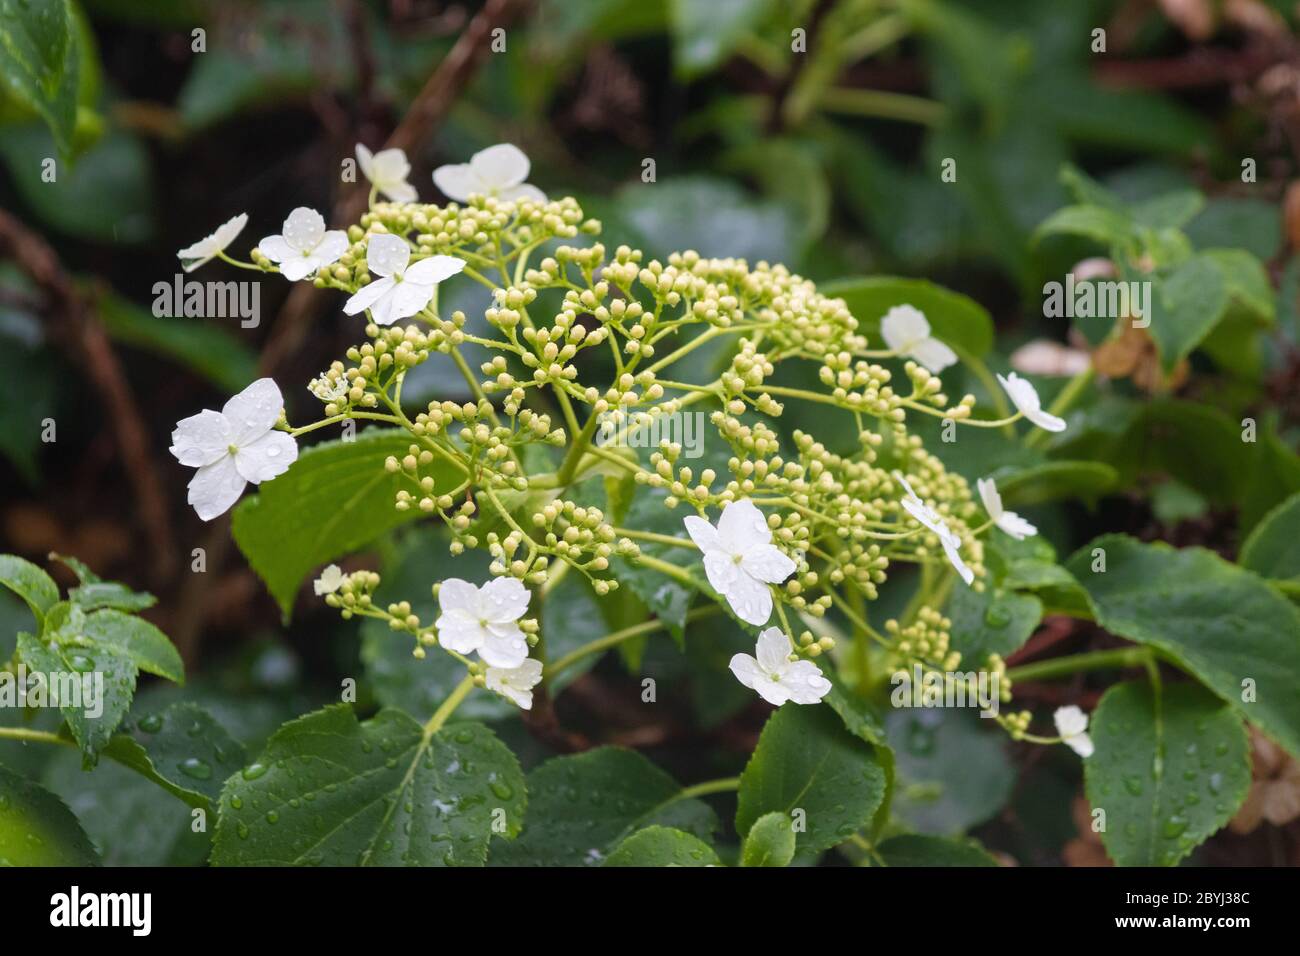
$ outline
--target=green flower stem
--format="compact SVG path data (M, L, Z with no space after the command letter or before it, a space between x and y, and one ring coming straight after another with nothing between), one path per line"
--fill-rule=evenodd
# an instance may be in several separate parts
M991 371L983 360L961 347L951 346L963 364L967 366L985 388L999 416L1006 418L1013 414L1004 391L999 385ZM1003 430L1008 437L1014 439L1016 430L1008 423Z
M1047 410L1049 414L1061 417L1084 392L1095 376L1095 372L1091 365L1071 379L1057 396ZM1036 447L1047 440L1048 434L1040 430L1030 435L1025 442L1027 447Z
M401 426L403 422L395 416L367 412L351 411L326 418L308 425L289 429L288 434L295 437L311 432L328 425L351 419L363 419L380 421Z
M20 727L0 727L0 739L7 739L24 742L32 742L74 747L76 746L74 742L55 733Z
M614 527L615 534L635 540L640 540L690 549L698 549L693 541L687 538L658 533L625 528Z
M596 429L598 416L592 412L580 431L574 431L575 439L557 474L557 486L565 487L571 483L582 459L591 445L591 438ZM555 392L559 398L568 418L573 419L573 410L567 397L561 391Z
M725 792L733 792L739 789L740 781L740 776L728 778L723 778L704 782L683 788L677 799L685 799Z
M1008 426L1024 417L1022 411L1004 418L991 420L985 420L969 418L954 418L945 411L929 407L909 399L904 399L899 402L904 407L935 417L952 420L960 425L985 428L1001 428Z
M264 273L270 272L278 274L279 270L273 267L269 269L264 269L257 265L236 260L227 255L224 251L217 252L217 258L231 265L242 269Z
M427 740L440 729L476 684L472 675L467 675L437 709L424 728L424 739Z
M577 648L553 662L545 666L544 674L548 679L565 670L579 660L592 654L602 652L630 639L665 629L670 625L661 619L653 619L613 632ZM691 610L686 616L686 621L691 622L721 613L721 607L714 604Z
M1154 650L1144 646L1132 646L1118 649L1095 651L1065 656L1019 666L1008 670L1005 676L1014 683L1030 680L1053 679L1088 671L1106 669L1121 669L1146 666L1154 657Z
M822 112L838 113L861 117L900 120L926 126L938 126L947 119L947 109L943 104L921 97L877 90L863 89L829 88L822 93L817 104Z
M636 563L660 572L669 576L691 588L695 587L696 583L689 572L668 562L643 554L634 559Z

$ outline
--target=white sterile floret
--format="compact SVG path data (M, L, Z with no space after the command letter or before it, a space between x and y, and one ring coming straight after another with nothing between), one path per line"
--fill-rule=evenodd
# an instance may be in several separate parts
M416 189L406 181L411 169L404 151L399 148L392 148L373 153L359 142L356 146L356 156L362 173L378 192L395 202L414 202L418 197Z
M1048 431L1055 432L1064 431L1067 426L1064 420L1041 409L1041 402L1034 386L1028 381L1019 377L1014 371L1003 377L1000 373L997 378L1019 412L1032 423Z
M484 676L485 686L490 690L509 699L522 709L529 710L532 704L532 688L541 682L543 667L539 660L528 658L515 668L487 667Z
M347 578L337 564L330 564L323 569L320 575L313 583L314 593L318 596L337 592Z
M370 274L382 277L361 288L343 306L345 314L355 315L369 308L374 322L379 325L390 325L396 321L416 314L429 304L438 283L461 272L465 265L465 260L445 255L434 255L409 265L410 249L405 240L389 234L374 234L367 241L367 267Z
M1004 510L1000 494L993 479L989 478L982 478L977 480L978 491L985 508L995 525L1011 536L1019 540L1038 534L1036 527L1014 512Z
M1053 715L1057 731L1067 745L1085 759L1091 756L1094 751L1094 746L1087 732L1089 718L1078 706L1069 705L1058 708Z
M438 595L441 613L435 623L440 643L447 649L463 654L477 652L483 661L493 667L511 669L519 667L527 657L527 641L517 622L526 611L530 598L529 592L517 578L494 578L480 587L460 579L452 578L441 582Z
M224 251L242 231L247 224L248 216L241 213L220 226L211 234L191 245L178 251L177 256L182 260L184 272L190 272L207 263Z
M258 247L266 257L279 265L281 274L291 282L314 276L319 269L336 261L347 251L349 244L345 231L339 230L326 231L325 221L319 213L307 207L296 207L283 222L283 234L264 237Z
M900 355L912 358L935 374L957 362L958 356L949 346L931 335L931 327L924 314L913 306L904 304L892 307L883 318L881 324L882 337L890 349Z
M443 165L433 172L433 182L450 199L463 202L476 194L507 200L526 199L541 203L546 201L545 195L538 189L525 182L530 170L530 163L526 155L512 144L497 144L474 154L468 164Z
M947 558L964 582L969 586L974 578L974 572L966 565L959 552L961 541L947 526L938 513L928 506L914 491L904 475L896 470L893 475L903 486L908 495L901 500L902 507L915 519L938 537Z
M808 660L790 660L792 644L789 638L780 628L770 627L760 633L756 646L756 657L741 653L734 654L730 662L730 669L742 684L754 690L766 701L778 707L788 701L800 704L816 704L831 690L832 685L816 664Z
M724 507L716 528L703 517L687 516L684 523L689 535L702 552L706 575L711 586L726 599L738 617L755 626L767 623L772 611L773 601L769 586L783 581L796 570L796 563L772 543L772 532L761 512L749 499L741 499Z
M298 451L295 439L287 433L274 430L284 405L280 391L272 379L264 378L256 381L226 403L221 412L206 410L179 422L172 435L171 453L184 465L199 468L188 486L188 501L203 520L211 520L229 509L239 497L248 482L259 484L283 474L297 458Z

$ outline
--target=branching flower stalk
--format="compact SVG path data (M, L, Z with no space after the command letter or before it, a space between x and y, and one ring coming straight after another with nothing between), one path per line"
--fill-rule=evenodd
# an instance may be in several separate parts
M1052 431L1066 423L1041 410L1032 384L1014 376L1001 380L1016 413L996 420L976 419L972 394L952 400L936 372L958 359L912 306L892 310L883 327L885 343L870 341L848 306L782 266L677 252L661 262L623 244L611 250L595 239L602 229L572 197L550 200L525 183L528 162L514 147L493 147L465 167L443 168L434 177L445 188L491 188L443 205L382 198L405 195L405 158L389 157L361 221L333 233L309 209L291 212L283 236L269 237L243 263L226 256L231 223L191 252L339 291L347 314L369 313L363 339L307 385L322 405L322 418L293 428L280 415L275 426L289 440L347 420L377 421L407 433L407 454L389 457L383 467L404 480L393 507L435 516L449 528L451 552L486 548L495 580L515 581L523 598L507 614L454 579L433 587L444 608L438 623L421 620L406 601L376 607L377 573L326 571L316 589L346 616L374 617L412 638L417 658L436 645L462 663L472 679L528 708L532 687L554 668L525 654L540 643L537 618L522 618L529 594L567 571L581 573L599 596L619 587L609 562L618 556L715 594L725 609L756 629L768 625L755 658L737 654L732 670L768 700L814 703L832 686L815 678L778 692L789 662L818 657L836 646L821 620L836 613L847 622L854 642L878 642L892 664L952 674L961 663L940 608L951 586L984 588L983 535L995 524L1018 536L1035 529L1003 509L994 486L981 487L982 507L964 478L947 470L907 425L918 414L970 427L1005 428L1023 418ZM593 475L629 476L687 518L680 536L621 526L575 491ZM688 464L681 445L664 440L642 461L630 439L693 406L701 406L729 454L724 472ZM450 356L475 398L468 402L434 401L411 416L401 400L406 375L438 352ZM795 428L785 449L774 427L792 402L813 403L852 417L859 436L852 454L833 453L813 434ZM906 619L872 627L864 610L898 565L923 568L923 587ZM463 312L439 308L439 284L455 275L491 290L486 333L475 332ZM642 552L643 543L700 551L710 588L680 566ZM683 360L706 345L727 362L718 377L700 382ZM451 613L474 617L487 643L462 643L446 624ZM775 383L779 366L810 366L820 389ZM521 652L485 660L483 649L518 633ZM190 425L177 426L177 448L208 448ZM592 381L595 354L607 355L615 370L609 381ZM1028 712L998 717L1013 736L1025 736ZM993 655L981 666L1000 675L1003 700L1011 695L1003 662ZM463 350L469 344L493 353L475 372ZM239 466L239 445L218 435L214 447ZM183 461L203 467L213 455L192 451ZM902 381L881 361L902 360ZM268 481L272 468L243 477ZM463 596L448 609L448 587ZM613 646L602 638L589 652Z

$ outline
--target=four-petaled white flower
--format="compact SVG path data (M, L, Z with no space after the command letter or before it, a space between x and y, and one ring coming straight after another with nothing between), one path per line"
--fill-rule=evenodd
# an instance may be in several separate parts
M995 525L1011 536L1019 540L1038 534L1036 527L1014 512L1004 510L1000 494L993 479L989 478L980 478L977 482L978 491L985 508Z
M958 356L949 346L931 335L931 327L923 312L910 305L905 304L892 307L881 320L881 331L884 341L892 351L914 359L932 372L938 373L957 362Z
M247 214L241 213L220 226L214 232L203 239L181 250L177 254L182 261L184 272L191 272L208 262L226 249L243 230L248 220Z
M493 667L511 669L519 667L527 657L526 637L517 623L527 609L531 594L517 578L500 577L494 579L479 587L460 579L453 578L442 581L439 591L440 615L435 624L441 644L446 648L467 655L476 651L484 662Z
M1004 378L1000 373L997 378L1019 412L1023 413L1024 417L1034 424L1048 431L1055 432L1065 431L1067 423L1060 418L1042 410L1039 397L1032 383L1019 377L1014 371Z
M938 513L927 505L914 491L904 475L896 470L892 475L903 485L907 495L901 502L902 507L915 519L938 537L947 558L964 582L969 585L973 582L974 571L966 565L959 552L961 541L959 537L951 531Z
M730 670L742 684L754 690L767 702L777 706L789 701L799 704L816 704L831 690L832 685L815 663L803 659L791 661L792 644L788 636L778 627L769 627L760 633L756 646L756 657L741 653L734 654L730 662Z
M345 231L339 230L326 231L324 218L317 212L307 207L296 207L283 222L283 234L265 237L259 244L260 251L270 260L279 264L281 274L291 282L314 276L319 269L336 261L348 250L349 244Z
M406 181L410 171L410 165L403 150L399 148L392 148L373 153L363 144L357 143L356 148L356 156L362 173L380 193L395 202L414 202L418 197L415 188Z
M443 165L434 171L433 180L438 189L449 198L463 202L476 193L505 200L530 200L543 204L547 199L539 189L524 182L530 172L530 163L526 155L512 144L497 144L474 154L468 164Z
M340 589L346 578L339 566L335 564L330 564L323 569L320 575L313 583L314 593L318 596L334 593Z
M757 626L767 623L772 611L773 601L769 586L783 581L796 570L796 563L772 543L772 532L759 509L748 499L740 499L724 507L716 528L705 519L697 516L686 516L684 523L689 535L701 551L708 581L712 587L726 598L732 609L740 619Z
M342 403L347 397L349 389L346 379L340 378L332 382L327 375L322 375L311 380L307 387L313 396L326 403Z
M1053 715L1057 731L1067 745L1085 759L1094 753L1094 745L1086 731L1090 719L1078 706L1069 705L1058 708Z
M395 321L415 315L431 301L435 286L440 282L461 272L465 265L465 260L445 255L437 255L422 259L409 266L410 249L405 240L389 234L373 234L367 241L367 267L369 272L380 277L351 296L343 307L346 314L355 315L369 308L374 322L380 325L390 325Z
M227 511L239 497L248 482L259 484L283 474L297 458L298 450L293 436L273 429L284 407L281 392L270 377L256 381L226 403L221 412L206 410L179 422L172 435L171 453L184 465L199 468L189 485L188 501L204 521L210 520Z
M484 675L485 685L488 689L509 699L522 709L529 710L532 704L532 688L541 681L543 667L539 660L528 658L515 668L488 667Z

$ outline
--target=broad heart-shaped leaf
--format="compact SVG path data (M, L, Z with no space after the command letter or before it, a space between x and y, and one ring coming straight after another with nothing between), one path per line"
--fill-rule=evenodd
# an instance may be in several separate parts
M485 725L468 722L445 726L427 737L420 723L400 711L388 709L360 724L348 704L333 705L285 724L271 737L258 761L229 777L223 789L212 860L215 865L375 865L450 866L483 865L490 840L496 831L508 838L519 833L526 802L524 779L515 756Z
M95 866L99 861L93 846L74 815L60 799L29 780L0 765L0 866Z
M796 849L796 839L791 820L788 816L779 812L772 812L763 815L752 825L742 847L741 854L741 865L747 867L785 867L793 859Z
M219 797L224 779L247 764L244 748L204 709L193 703L181 702L156 712L134 713L132 720L123 725L124 732L113 737L102 753L133 769L193 807L209 808L214 806Z
M1296 493L1269 512L1255 528L1242 546L1239 561L1241 566L1270 579L1300 583L1300 493Z
M40 115L52 132L61 152L66 155L70 150L76 119L78 76L78 43L68 0L0 0L0 85L8 94Z
M685 797L677 781L636 752L615 747L601 747L577 755L551 758L528 773L529 810L521 835L515 841L492 846L492 865L523 866L564 866L599 865L609 858L616 847L635 831L653 826L685 831L697 839L707 839L718 824L713 810L700 799Z
M57 703L72 736L82 752L83 766L88 770L97 762L98 756L129 709L134 692L138 673L135 663L125 653L106 646L63 643L53 638L37 638L25 633L19 633L16 656L28 671L27 700L36 705L36 693L42 693L46 707Z
M1229 301L1229 290L1223 272L1214 258L1201 254L1188 259L1169 274L1153 282L1150 306L1152 312L1148 331L1159 347L1162 366L1168 371L1189 354L1214 328L1226 312Z
M1176 550L1163 543L1144 544L1123 535L1109 535L1093 540L1066 563L1096 604L1098 622L1113 634L1154 646L1191 673L1292 754L1300 754L1300 611L1257 575L1234 566L1208 550L1197 548ZM1093 552L1100 547L1105 553L1105 572L1093 572Z
M696 837L683 831L663 826L651 826L636 832L619 844L602 865L609 867L701 867L721 864L713 848Z
M1251 779L1247 736L1239 716L1205 689L1190 683L1165 685L1158 697L1144 681L1110 687L1092 715L1090 732L1096 752L1085 763L1085 788L1091 807L1105 811L1105 827L1100 836L1110 856L1118 865L1173 866L1230 819L1246 795Z
M932 335L956 349L978 357L987 353L992 346L993 324L988 312L974 300L924 280L893 277L873 277L845 280L829 284L820 290L829 296L842 298L859 324L858 331L870 336L872 348L881 348L880 322L889 309L898 305L909 304L923 312L931 325Z
M245 498L234 511L232 533L243 553L288 618L300 583L315 567L365 546L389 530L416 517L419 511L398 512L394 507L396 492L410 483L403 473L390 474L383 466L388 455L405 456L411 443L409 435L389 429L368 429L351 441L329 441L304 450L286 473L259 486L259 494ZM447 489L454 470L448 465L444 473L434 466L435 488Z
M886 865L892 867L997 867L997 861L972 840L917 834L905 834L887 839L877 846L877 853Z
M800 852L814 853L844 841L870 823L886 792L886 773L873 747L848 731L834 711L823 706L789 704L778 709L767 721L755 750L741 777L736 823L737 832L744 838L760 817L774 811L792 819Z
M0 583L24 600L34 615L38 629L43 627L44 616L51 606L59 602L59 591L53 579L35 564L11 554L0 554Z

